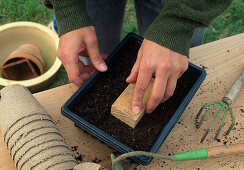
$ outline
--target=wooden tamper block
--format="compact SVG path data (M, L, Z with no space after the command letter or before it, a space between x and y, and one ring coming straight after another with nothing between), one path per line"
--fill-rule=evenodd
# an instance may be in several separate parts
M154 81L154 79L152 79L147 89L143 99L143 103L141 112L137 114L133 113L132 108L132 101L135 85L135 83L132 83L127 86L127 87L117 99L113 104L111 108L111 114L125 123L131 127L134 128L143 116L145 113L145 108L148 101L149 100L153 85Z

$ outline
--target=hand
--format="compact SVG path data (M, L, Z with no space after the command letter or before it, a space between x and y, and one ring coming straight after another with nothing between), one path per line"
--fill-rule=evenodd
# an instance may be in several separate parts
M107 67L104 61L104 59L108 56L104 54L103 55L99 52L95 30L93 26L87 26L89 27L85 27L71 31L61 36L59 42L57 53L58 58L60 59L64 66L67 72L69 80L77 86L80 87L90 76L95 70L96 69L102 72L106 71ZM89 66L84 65L82 61L79 61L78 56L89 57L92 63L92 65L87 65Z
M176 87L177 79L187 70L188 66L188 62L187 57L180 54L172 51L149 40L144 39L142 44L138 52L137 59L133 67L129 76L126 80L129 83L136 82L135 90L133 95L132 104L132 109L134 113L139 113L142 108L142 103L145 92L150 82L152 76L155 76L155 80L149 100L146 106L146 112L150 113L161 103L165 101L170 98L173 94Z

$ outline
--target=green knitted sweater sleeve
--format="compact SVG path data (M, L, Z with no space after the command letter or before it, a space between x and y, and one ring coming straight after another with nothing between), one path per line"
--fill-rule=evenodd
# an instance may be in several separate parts
M190 42L195 28L206 27L210 24L212 20L226 10L231 4L232 0L164 0L163 9L158 17L154 21L147 30L144 36L144 38L148 39L174 51L187 56L189 55ZM44 2L46 6L50 8L54 8L59 30L59 36L60 36L70 31L83 27L93 25L93 24L86 11L86 0L45 0Z
M195 28L201 28L206 27L210 24L213 19L225 11L231 4L232 0L164 0L163 9L158 17L154 21L147 30L144 36L144 38L148 39L174 51L187 56L189 55L190 42Z
M58 32L59 36L60 36L68 32L82 27L89 26L93 25L93 23L86 11L86 0L45 0L44 3L45 6L51 9L54 9L58 27Z

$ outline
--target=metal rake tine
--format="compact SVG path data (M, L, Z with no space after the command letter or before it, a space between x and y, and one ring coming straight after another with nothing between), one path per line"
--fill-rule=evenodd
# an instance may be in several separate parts
M220 106L220 103L216 105L205 113L202 117L200 121L197 126L197 128L198 130L201 126L203 122L207 115L208 115L214 110ZM213 102L215 104L218 102ZM208 107L210 104L209 102L209 104Z
M196 117L196 119L198 119L202 112L205 108L211 105L213 105L219 102L220 101L216 101L214 102L208 103L202 106L199 111Z
M232 123L229 128L226 134L227 136L233 128L235 124L235 118L231 108L227 109L229 110L231 115L232 121Z
M213 121L211 123L207 130L203 136L201 140L201 144L202 143L208 134L216 120L218 119L224 107L222 105L221 107Z
M214 138L216 140L217 140L220 132L224 124L225 119L226 119L228 109L226 106L225 109L224 114L222 118L221 123Z

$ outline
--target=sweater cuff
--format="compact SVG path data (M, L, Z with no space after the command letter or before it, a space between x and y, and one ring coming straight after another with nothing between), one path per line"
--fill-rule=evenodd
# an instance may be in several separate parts
M69 1L70 0L65 1L61 0L54 0L53 5L54 10L55 8L55 16L57 20L58 30L59 37L66 33L70 31L84 27L93 25L92 21L88 15L86 11L86 4L85 0Z
M148 29L145 33L144 38L148 39L175 52L179 53L186 56L189 56L189 52L191 39L193 35L194 29L196 25L187 19L176 16L169 16L162 14L164 15L159 15L150 26Z

